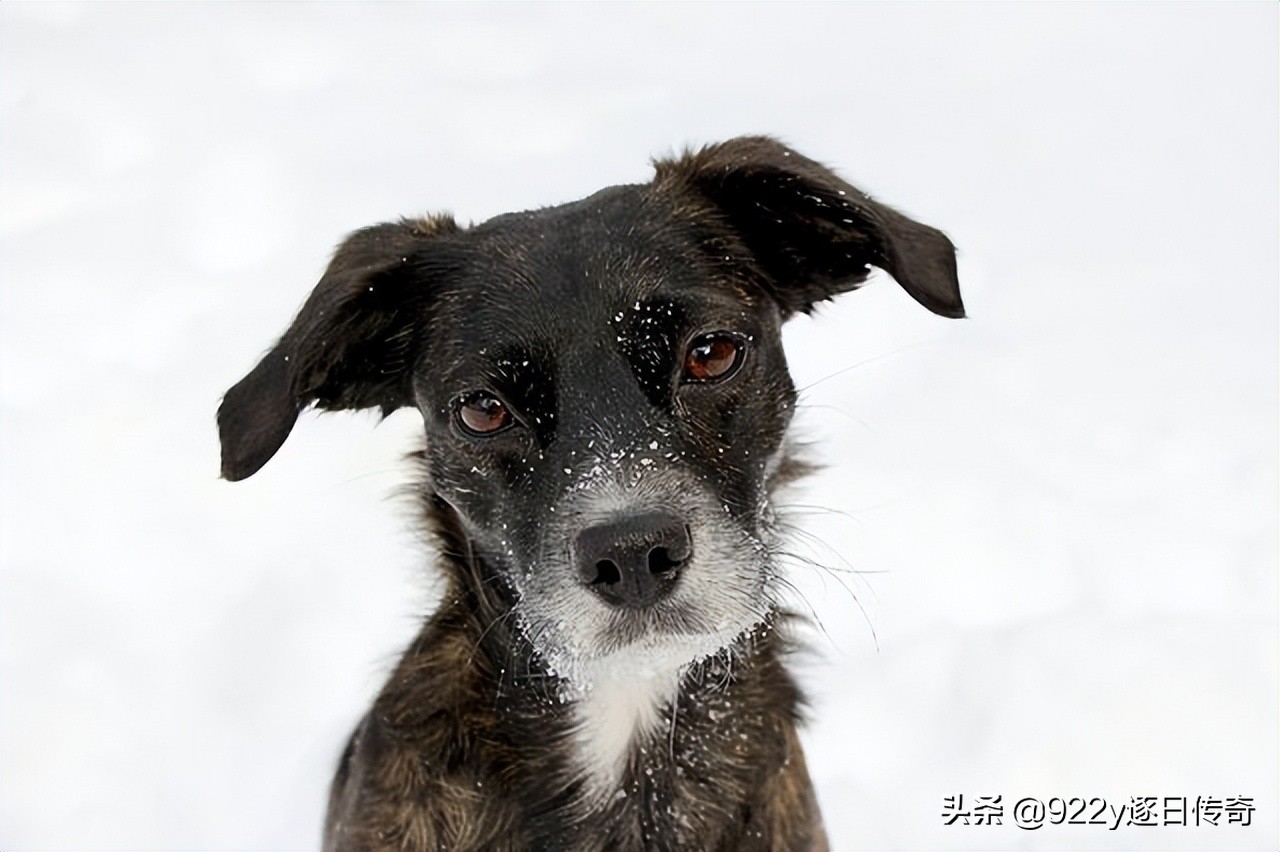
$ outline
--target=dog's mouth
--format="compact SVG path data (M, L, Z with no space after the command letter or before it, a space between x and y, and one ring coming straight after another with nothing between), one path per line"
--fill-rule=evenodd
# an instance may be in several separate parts
M767 622L768 616L722 622L719 629L710 626L706 618L687 607L668 607L617 612L586 641L563 644L553 641L544 633L535 647L536 656L549 672L571 687L580 681L590 681L609 671L619 675L642 677L681 671L732 646L740 637Z
M716 630L707 615L689 602L667 599L644 608L625 607L612 610L600 630L596 649L600 656L606 656L627 647L655 641L669 642L678 641L683 637L698 637L713 634Z

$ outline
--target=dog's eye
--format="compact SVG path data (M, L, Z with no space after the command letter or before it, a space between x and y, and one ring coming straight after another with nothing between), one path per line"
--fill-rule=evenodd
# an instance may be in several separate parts
M495 433L505 428L513 422L513 417L504 403L493 395L483 391L474 391L460 398L456 408L456 418L464 430L473 434L486 435Z
M696 337L691 343L684 360L683 377L686 382L709 382L727 379L737 370L743 360L744 344L740 338L727 332L713 332Z

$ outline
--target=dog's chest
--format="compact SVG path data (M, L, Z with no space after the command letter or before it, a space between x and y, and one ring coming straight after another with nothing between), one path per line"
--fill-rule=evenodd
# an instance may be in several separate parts
M679 686L679 674L674 672L637 674L623 670L616 670L599 675L583 688L574 702L573 760L586 777L588 794L597 800L615 795L632 746L654 736L669 718Z

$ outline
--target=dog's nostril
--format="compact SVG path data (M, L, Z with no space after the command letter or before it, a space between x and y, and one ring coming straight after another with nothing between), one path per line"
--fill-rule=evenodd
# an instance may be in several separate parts
M680 558L678 554L673 554L667 547L656 547L649 551L647 560L650 573L657 575L666 574L683 563L686 559Z
M599 560L595 565L596 577L591 581L590 585L612 585L618 583L621 579L621 573L616 563L611 560Z

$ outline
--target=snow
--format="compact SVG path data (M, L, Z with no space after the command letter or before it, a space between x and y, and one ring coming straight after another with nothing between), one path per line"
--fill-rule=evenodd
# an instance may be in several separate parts
M400 487L409 479L416 415L305 415L278 457L245 483L218 481L215 404L285 327L343 234L376 221L448 208L463 221L580 198L604 185L647 180L649 157L747 132L773 132L880 198L947 231L957 245L968 320L944 321L921 309L885 276L786 330L803 428L826 464L789 516L823 542L800 541L837 570L792 569L824 628L798 666L813 699L805 743L835 849L1277 848L1277 13L1275 5L279 5L4 5L0 10L0 845L6 849L292 849L317 847L327 781L345 737L433 600L434 589ZM1254 796L1250 828L944 827L944 795L1024 797Z

